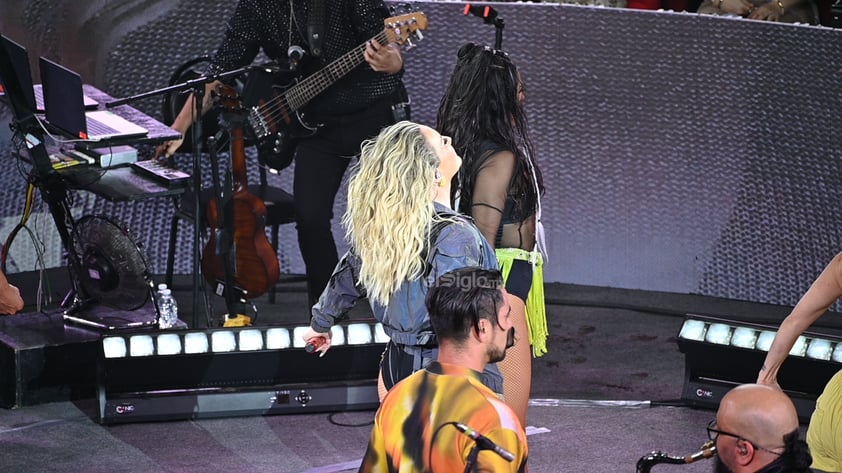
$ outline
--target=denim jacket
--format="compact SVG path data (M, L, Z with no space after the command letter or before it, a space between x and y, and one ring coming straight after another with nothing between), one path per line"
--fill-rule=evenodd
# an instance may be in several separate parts
M427 258L430 270L426 275L410 281L404 281L391 297L388 306L369 300L374 317L383 324L384 330L393 342L404 345L437 345L426 309L425 300L428 286L440 276L455 269L471 266L493 269L498 269L495 253L470 217L463 216L437 203L434 210L442 217L456 220L442 228ZM318 332L328 332L331 326L342 320L359 299L366 297L366 292L358 280L360 261L352 249L342 257L318 302L312 309L311 327Z

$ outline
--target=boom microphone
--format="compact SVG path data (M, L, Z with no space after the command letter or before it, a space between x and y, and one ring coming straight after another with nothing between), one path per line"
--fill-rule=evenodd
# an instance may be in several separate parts
M504 459L510 462L514 461L515 455L499 446L489 439L468 426L464 424L456 422L453 425L461 432L474 440L479 448L483 450L492 450Z

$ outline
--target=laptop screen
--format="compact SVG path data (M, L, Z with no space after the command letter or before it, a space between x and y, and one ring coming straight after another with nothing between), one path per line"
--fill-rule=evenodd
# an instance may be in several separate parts
M34 93L29 61L29 57L26 49L22 46L6 36L0 35L0 42L7 52L10 59L24 98L31 111L36 111L36 101Z
M81 77L77 73L43 57L39 57L39 63L43 89L45 108L45 118L50 124L75 137L82 139L88 139Z

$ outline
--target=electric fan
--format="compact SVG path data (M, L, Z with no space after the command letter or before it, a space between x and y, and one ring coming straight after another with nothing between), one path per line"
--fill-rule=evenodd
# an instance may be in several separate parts
M91 300L112 308L129 311L137 310L146 304L150 294L151 280L146 259L140 248L128 231L110 219L102 216L84 216L75 223L72 240L80 267L74 268L82 292Z

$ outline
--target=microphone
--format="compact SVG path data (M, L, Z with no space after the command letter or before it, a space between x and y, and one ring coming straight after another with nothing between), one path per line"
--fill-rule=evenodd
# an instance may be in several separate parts
M479 448L482 450L492 450L504 459L510 462L514 461L515 457L514 454L500 447L483 435L464 424L456 422L453 425L461 432L474 440Z
M305 352L309 353L313 353L319 348L326 342L326 337L316 337L307 342L305 346Z
M289 69L292 71L296 70L299 64L300 60L304 57L305 53L304 49L301 46L293 45L288 48Z
M485 23L494 23L499 13L491 6L474 5L469 3L465 7L463 11L463 15L468 15L470 14L479 17L483 19Z

